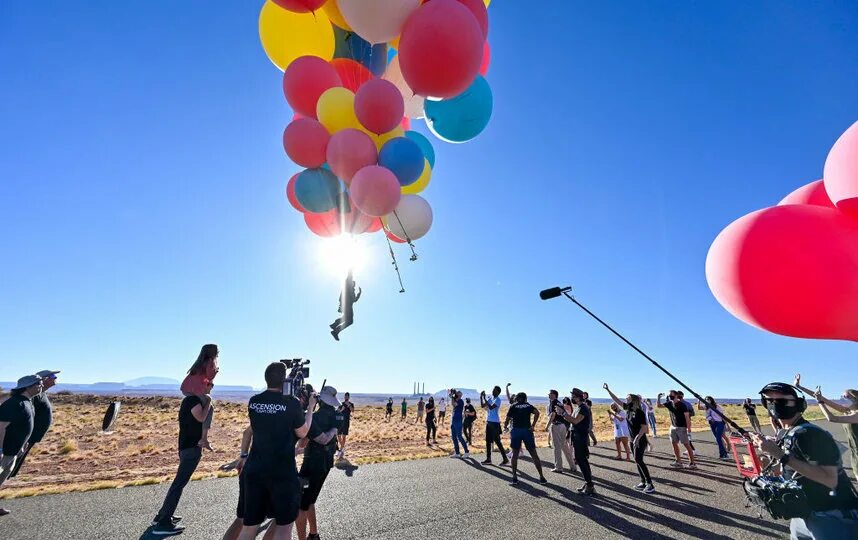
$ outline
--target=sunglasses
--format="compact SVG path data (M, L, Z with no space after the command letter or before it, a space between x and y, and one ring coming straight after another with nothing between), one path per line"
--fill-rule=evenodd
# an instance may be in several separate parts
M761 401L764 405L768 404L783 405L790 405L795 404L796 400L795 398L770 398L762 397Z

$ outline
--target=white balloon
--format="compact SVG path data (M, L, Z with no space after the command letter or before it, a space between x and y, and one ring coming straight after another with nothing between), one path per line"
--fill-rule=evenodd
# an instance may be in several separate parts
M382 78L394 84L399 90L403 97L405 105L405 116L412 119L419 119L424 117L424 97L415 94L406 83L402 74L399 62L399 55L397 54L388 65Z
M373 44L388 42L400 35L403 25L408 17L420 4L420 0L336 0L341 13L346 21L359 36Z
M409 194L402 196L394 213L384 216L384 222L391 233L398 238L415 240L425 236L430 229L433 221L433 212L428 202L422 196Z

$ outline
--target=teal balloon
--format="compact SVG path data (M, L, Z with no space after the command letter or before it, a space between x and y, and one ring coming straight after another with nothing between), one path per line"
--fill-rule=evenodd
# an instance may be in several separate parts
M439 138L447 142L458 143L466 142L474 138L482 132L488 124L492 114L493 100L491 89L484 77L478 76L465 92L454 97L438 101L426 100L424 106L425 119L430 131Z
M307 169L299 175L295 182L295 195L302 207L307 211L313 213L324 213L336 207L340 188L340 180L329 170L324 168Z
M425 158L429 161L430 167L434 167L435 161L435 154L434 149L430 141L425 136L418 132L409 130L405 132L405 136L415 142L421 149Z

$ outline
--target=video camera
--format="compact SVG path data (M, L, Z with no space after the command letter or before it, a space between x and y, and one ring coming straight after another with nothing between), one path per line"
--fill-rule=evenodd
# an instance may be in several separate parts
M292 396L306 404L313 389L311 385L305 383L305 379L310 377L309 359L296 358L292 359L283 359L279 360L289 369L283 387L283 394Z

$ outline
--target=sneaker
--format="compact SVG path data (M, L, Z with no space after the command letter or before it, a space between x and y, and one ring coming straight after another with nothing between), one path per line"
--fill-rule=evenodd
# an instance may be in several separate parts
M176 524L180 522L183 518L180 516L173 515L170 519L173 524ZM151 526L155 526L158 525L159 521L160 521L157 516L156 516L151 523Z
M686 468L688 469L695 470L698 468L696 464L696 463L691 462L693 463L689 463L689 464Z
M723 456L719 458L720 460L730 462L728 461L733 461L731 457L727 456Z
M639 491L643 491L646 487L647 485L644 483L642 482L634 486L634 490L635 489Z
M470 457L470 456L469 452L465 452L462 457L465 459L471 458Z
M518 481L517 477L513 477L511 481L510 480L510 485L514 486L518 485Z
M554 468L550 470L552 471L550 472L558 473L562 474L563 473L563 469L561 468Z
M583 486L577 489L578 493L589 496L595 494L595 490L593 485L591 484L584 484Z
M544 477L540 477L539 481L538 482L539 484L544 485L548 484L548 480Z
M10 511L4 508L0 508L0 516L10 515Z
M320 540L320 537L318 533L310 533L312 534L308 534L307 539L308 540Z
M675 461L670 463L670 467L675 468L684 468L682 463L677 461Z
M500 466L508 466L510 465L510 461L506 459L501 462Z
M481 462L480 463L484 465L492 465L492 461L490 459L486 459Z
M653 484L647 484L644 490L643 491L644 493L649 494L654 493L656 490Z
M149 532L153 535L160 536L166 536L175 535L181 533L186 527L170 522L162 522L151 528L153 529Z
M461 458L461 455L457 453L453 453L448 456L451 458Z

